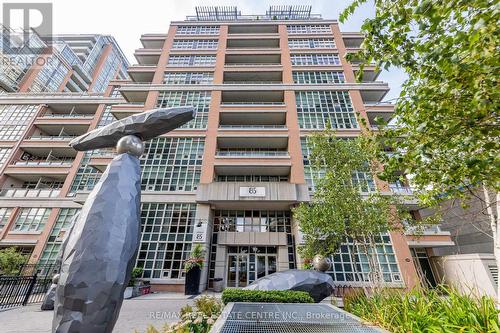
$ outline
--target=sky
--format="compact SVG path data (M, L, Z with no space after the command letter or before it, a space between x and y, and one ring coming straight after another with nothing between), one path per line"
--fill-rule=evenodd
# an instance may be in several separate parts
M196 6L237 6L243 15L263 14L270 5L312 5L312 13L319 13L326 19L337 19L341 12L352 0L120 0L85 0L81 1L69 0L53 0L53 30L55 34L72 33L93 33L113 35L132 65L137 62L133 56L134 50L142 47L140 41L141 34L148 33L166 33L171 21L177 21L184 20L187 15L194 15ZM373 1L369 1L358 9L352 17L345 24L341 24L341 31L359 31L362 23L365 19L374 15ZM405 77L403 72L392 67L388 72L381 73L378 80L388 82L391 90L386 96L384 100L390 100L398 96ZM7 2L51 2L47 1L28 0L24 1L11 0Z

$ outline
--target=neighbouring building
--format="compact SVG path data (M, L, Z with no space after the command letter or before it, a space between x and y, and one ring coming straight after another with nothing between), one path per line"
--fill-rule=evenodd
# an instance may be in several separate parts
M346 138L362 135L360 118L373 127L375 116L390 119L394 111L393 105L381 102L388 90L388 85L377 80L378 73L373 65L366 67L362 82L355 81L358 64L346 62L344 55L358 50L363 39L361 33L340 31L338 21L311 14L310 6L272 6L261 15L242 15L235 7L196 7L196 16L173 22L165 33L141 35L143 47L134 53L138 63L128 68L128 80L122 70L126 64L114 43L98 46L101 36L73 35L54 39L80 60L79 69L67 68L73 74L85 70L91 80L84 94L73 94L68 82L78 84L71 74L51 93L38 93L27 88L26 93L0 94L0 112L2 126L12 126L0 129L0 153L3 158L0 204L0 246L16 245L31 255L32 262L49 263L54 261L63 235L75 214L113 156L113 151L75 152L67 146L69 138L118 119L153 108L192 105L197 109L196 118L181 128L148 142L142 158L142 234L137 266L144 268L143 277L151 281L155 290L183 290L184 279L183 261L188 257L194 243L201 243L208 253L200 288L210 288L214 279L223 278L225 286L242 287L272 272L303 266L297 248L303 239L290 209L314 195L315 175L308 162L307 134L323 129L329 121ZM380 267L388 287L412 287L422 278L434 285L438 279L431 264L435 249L453 245L449 234L435 226L424 231L423 235L392 233L379 236L377 250ZM349 246L343 245L332 259L331 274L337 284L358 286L366 282L355 280ZM388 184L358 172L355 176L364 192L379 191L394 195L411 194L411 187L400 183ZM112 52L108 48L115 50L118 66L100 66ZM359 252L360 267L366 280L368 271L367 257ZM406 206L418 217L416 201L407 199ZM29 81L12 77L18 87L25 87ZM93 54L95 49L104 50L99 57Z

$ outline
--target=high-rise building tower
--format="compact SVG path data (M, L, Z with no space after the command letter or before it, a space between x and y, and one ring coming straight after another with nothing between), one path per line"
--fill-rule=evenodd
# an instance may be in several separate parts
M196 118L181 128L148 142L142 159L142 238L137 263L156 290L183 290L184 276L183 262L196 242L205 246L207 257L202 276L201 288L211 287L214 279L223 279L225 286L243 287L261 277L274 272L303 266L296 249L303 239L290 209L301 202L307 202L314 193L314 175L308 160L307 136L331 123L342 138L362 135L361 117L372 127L377 115L389 120L394 110L391 104L381 102L389 88L387 84L376 80L378 73L374 67L366 66L362 82L356 82L355 74L360 68L343 57L348 53L357 51L363 39L360 33L341 32L337 21L312 14L309 6L271 6L263 15L242 15L235 7L196 7L196 16L172 23L166 34L146 34L141 37L143 47L134 53L139 64L128 67L129 81L112 81L103 97L86 96L73 103L66 97L36 97L46 105L34 121L26 125L22 137L12 137L11 153L4 163L2 193L11 193L0 198L0 220L4 226L0 234L0 245L13 244L32 248L32 260L47 263L55 259L63 232L111 158L112 151L75 153L63 139L39 140L39 136L77 135L110 121L157 107L193 105L197 110ZM449 235L435 227L421 235L393 233L381 235L376 246L380 267L387 285L396 287L413 286L418 282L418 272L433 284L435 280L429 259L433 247L452 245ZM341 285L362 285L353 274L350 247L343 245L332 258L331 275ZM356 176L364 192L381 191L395 195L412 193L406 184L388 184L359 172ZM79 58L90 57L85 36L61 39ZM57 156L57 163L48 165L38 159L25 161L22 153L43 157ZM364 277L368 278L367 257L358 252ZM0 99L1 103L16 101L17 94ZM417 210L416 203L410 200L407 204L409 210ZM59 116L57 125L48 121ZM101 85L94 75L94 86Z

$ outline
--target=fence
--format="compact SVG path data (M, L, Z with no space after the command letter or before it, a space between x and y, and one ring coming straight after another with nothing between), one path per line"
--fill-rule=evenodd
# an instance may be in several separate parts
M28 304L42 302L43 298L51 283L52 277L55 272L55 268L54 265L45 265L27 264L22 266L19 271L19 275L4 276L0 276L0 311L19 306L24 306Z

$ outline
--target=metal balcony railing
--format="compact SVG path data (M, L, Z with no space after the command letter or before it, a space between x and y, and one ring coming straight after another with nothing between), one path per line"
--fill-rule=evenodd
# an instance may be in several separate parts
M31 160L29 161L15 161L14 160L13 165L20 166L42 166L57 167L64 166L62 167L67 167L71 166L73 161L56 161L36 160Z
M7 189L0 189L0 197L19 198L25 197L38 198L38 197L43 198L50 198L57 197L60 193L60 189L52 189L48 188L38 189L14 188Z
M286 103L282 102L268 102L250 101L246 101L242 102L222 102L221 105L283 105Z
M286 125L220 125L219 128L222 129L251 129L249 130L258 129L287 129Z
M222 83L227 84L282 84L282 81L247 81L241 80L243 81L225 81Z
M93 115L75 114L45 114L40 117L41 118L76 118L91 119L95 116Z
M241 150L219 150L216 154L217 156L240 157L263 157L274 156L285 157L289 156L288 151L276 151L268 150L270 151L262 150L257 151Z
M59 141L70 140L78 136L46 136L36 135L28 138L26 139L29 140L40 140L55 141Z

